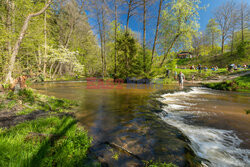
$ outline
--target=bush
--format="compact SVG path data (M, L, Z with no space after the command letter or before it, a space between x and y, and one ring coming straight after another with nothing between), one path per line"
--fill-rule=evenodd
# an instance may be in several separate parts
M237 47L237 52L238 56L243 57L247 57L249 53L250 49L250 42L248 41L244 41L246 42L241 42Z
M33 91L30 89L22 89L24 90L20 90L18 93L19 98L25 103L28 103L33 104L35 101L35 97Z

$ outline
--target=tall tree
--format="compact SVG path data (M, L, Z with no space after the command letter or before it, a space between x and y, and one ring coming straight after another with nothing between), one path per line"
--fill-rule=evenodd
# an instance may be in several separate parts
M20 33L18 38L16 42L12 53L11 56L9 63L8 73L7 73L5 82L7 83L8 82L12 82L12 71L13 71L16 58L17 55L20 47L20 45L25 35L25 33L28 27L29 22L31 19L32 18L40 15L45 12L50 5L51 4L51 0L48 0L48 1L44 8L40 10L40 11L36 13L32 13L27 16L27 18L26 18Z
M185 48L190 47L191 47L192 39L193 34L197 33L199 26L198 22L197 21L199 16L198 12L201 8L202 9L199 5L200 4L200 0L177 0L172 2L167 6L163 12L162 21L161 33L162 37L161 36L162 41L161 41L164 51L165 52L162 60L160 64L161 68L165 60L168 56L172 49L175 45L182 42Z
M117 0L114 1L115 5L115 56L114 60L115 58L114 63L115 63L114 68L114 79L116 79L117 67L117 28L118 26L117 21L118 17L117 19L118 16L117 11Z
M216 42L218 42L218 38L220 35L220 31L218 27L218 23L215 22L215 19L210 19L209 22L206 27L206 36L208 37L209 41L211 44L211 50L213 53L215 46Z
M128 32L128 30L130 18L136 14L136 11L137 9L141 4L140 0L124 0L124 1L127 5L128 6L127 9L128 7L127 11L127 15L126 28L126 32Z
M153 63L154 56L156 45L156 44L158 37L159 27L160 23L161 11L163 0L160 0L158 13L157 22L155 36L153 46L152 51L151 66Z
M236 4L232 1L229 1L225 3L217 9L215 15L215 19L219 25L221 32L221 54L225 53L224 52L224 48L225 42L229 36L230 30L232 24L233 18L233 13L235 5Z
M146 4L147 0L143 0L143 68L145 73L146 71L146 12L147 14L146 8Z
M244 3L244 1L242 0L241 2L240 13L239 11L240 15L239 18L240 22L241 34L241 39L243 43L244 41L244 29L249 28L250 14L250 8L248 3Z
M238 20L239 18L237 14L237 11L234 7L232 13L231 18L232 22L231 20L231 27L230 25L231 29L230 27L231 39L231 55L233 54L234 44L234 39L235 33L237 26Z

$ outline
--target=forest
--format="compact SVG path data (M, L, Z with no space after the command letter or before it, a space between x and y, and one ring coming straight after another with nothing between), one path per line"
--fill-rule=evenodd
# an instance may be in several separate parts
M166 68L173 69L176 65L176 55L183 51L192 52L195 57L209 57L226 55L233 59L238 59L247 64L249 60L250 35L249 28L249 7L248 3L232 1L228 1L219 6L208 23L204 31L199 31L199 11L206 10L207 6L202 6L200 0L83 0L1 0L0 5L0 80L5 83L11 82L12 79L25 74L41 80L71 79L83 77L124 78L130 77L153 78L160 74L164 73ZM140 28L139 33L132 30L135 24ZM154 32L149 35L149 30Z

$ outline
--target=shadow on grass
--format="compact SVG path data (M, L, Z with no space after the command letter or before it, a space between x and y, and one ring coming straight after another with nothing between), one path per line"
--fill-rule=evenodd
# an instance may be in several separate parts
M54 136L51 137L43 143L37 153L32 157L30 162L30 166L41 166L41 164L44 158L50 154L50 149L53 148L56 142L63 137L64 137L67 132L68 131L69 131L71 127L75 125L78 122L75 120L73 120L69 122L70 117L64 117L62 123L55 128ZM53 156L53 153L52 155L49 156ZM56 164L55 165L56 167Z

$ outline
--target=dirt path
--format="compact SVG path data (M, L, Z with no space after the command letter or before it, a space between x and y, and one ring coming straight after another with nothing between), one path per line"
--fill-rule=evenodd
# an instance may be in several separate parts
M241 72L236 74L232 74L220 76L219 75L217 79L208 80L196 81L185 81L185 83L193 83L197 84L206 83L215 83L222 82L226 80L231 80L236 78L242 76L250 74L250 71L243 71L245 72Z

